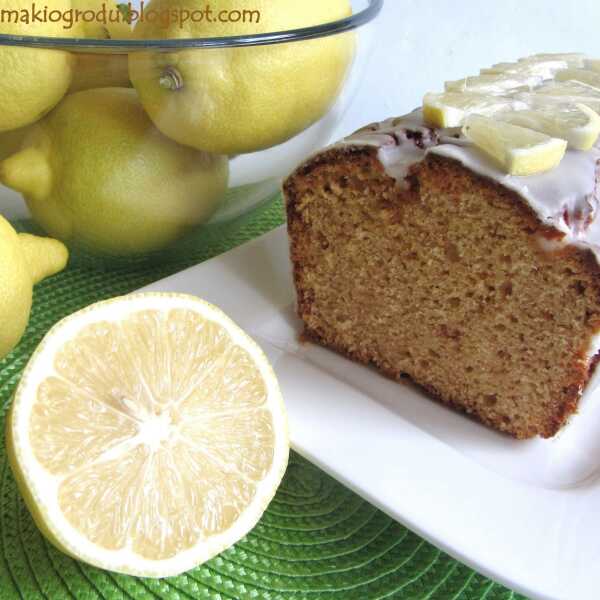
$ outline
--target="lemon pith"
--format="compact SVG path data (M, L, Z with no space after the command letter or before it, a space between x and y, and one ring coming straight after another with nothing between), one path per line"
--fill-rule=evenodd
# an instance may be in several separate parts
M218 309L194 297L171 294L138 294L101 303L75 314L53 328L33 356L16 391L9 425L8 450L37 522L51 541L68 553L97 566L126 573L156 577L178 574L208 559L235 542L252 528L273 496L288 461L288 440L285 413L275 377L259 347Z

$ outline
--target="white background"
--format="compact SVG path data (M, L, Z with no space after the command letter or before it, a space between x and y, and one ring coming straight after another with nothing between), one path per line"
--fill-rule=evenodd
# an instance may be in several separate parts
M338 129L338 138L368 123L408 112L419 104L425 92L441 90L444 81L479 73L479 69L497 62L508 61L533 53L577 51L600 57L600 0L385 0L385 7L379 19L370 66L358 96Z

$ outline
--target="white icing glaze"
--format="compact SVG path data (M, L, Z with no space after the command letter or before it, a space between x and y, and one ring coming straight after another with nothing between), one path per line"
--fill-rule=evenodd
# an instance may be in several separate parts
M339 142L336 146L373 146L379 149L378 157L388 174L395 179L403 188L406 184L406 177L411 166L423 160L427 149L440 143L439 133L431 128L426 127L418 110L404 117L389 119L384 122L370 125L360 130L351 136Z
M598 200L594 195L596 184L595 180L596 164L600 159L600 150L595 148L587 152L568 150L558 167L545 173L524 177L508 175L495 166L483 153L473 146L460 146L449 144L443 144L431 149L432 153L457 160L471 171L491 179L505 187L518 193L531 207L543 222L574 238L585 235L598 207Z
M600 189L596 192L596 169L600 159L600 146L585 152L569 149L558 167L545 173L524 177L513 176L502 171L476 147L462 136L458 129L435 129L425 126L420 109L408 115L368 126L340 142L335 146L369 146L378 148L378 156L387 173L402 186L406 185L406 177L410 168L422 160L430 153L458 161L471 171L489 179L517 193L532 209L542 223L555 229L564 235L558 245L571 244L592 249L600 265L600 216L597 212L600 202Z

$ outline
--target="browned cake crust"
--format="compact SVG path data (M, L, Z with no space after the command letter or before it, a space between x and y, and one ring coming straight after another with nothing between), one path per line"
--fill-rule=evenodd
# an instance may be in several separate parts
M556 230L544 226L516 193L473 173L452 159L431 155L411 168L407 190L386 174L373 147L342 146L317 155L287 180L284 187L299 315L305 324L305 335L362 363L371 364L395 380L406 375L443 402L472 415L492 427L516 437L553 436L574 411L593 366L588 354L591 338L600 327L600 284L598 263L590 251L572 245L551 252L539 242L557 236Z

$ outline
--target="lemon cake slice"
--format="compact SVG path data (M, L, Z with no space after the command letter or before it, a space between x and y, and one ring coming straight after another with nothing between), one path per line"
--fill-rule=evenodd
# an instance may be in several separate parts
M363 363L371 364L392 378L409 377L436 398L515 438L552 437L576 410L583 393L594 386L592 377L600 345L600 247L598 114L588 106L581 108L581 95L571 102L568 87L586 84L579 69L571 69L566 55L543 55L514 64L552 62L549 74L564 73L555 81L547 78L531 89L498 87L495 98L482 97L480 112L473 92L464 103L452 92L450 109L454 128L442 128L434 121L444 121L444 93L435 94L435 110L418 110L406 116L370 126L309 158L284 183L298 310L309 338ZM542 102L549 84L560 89L561 102ZM575 83L562 83L572 73ZM598 90L588 87L591 99Z

